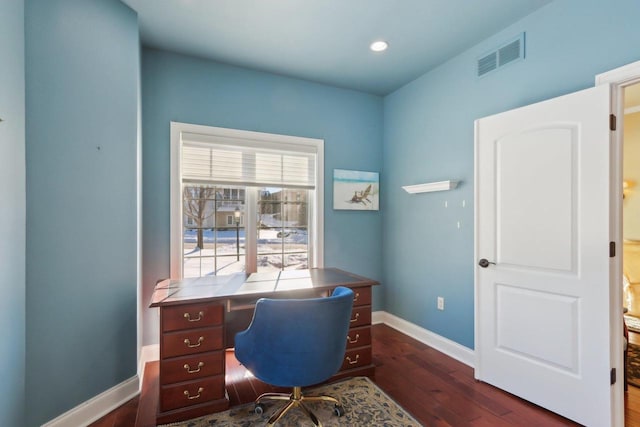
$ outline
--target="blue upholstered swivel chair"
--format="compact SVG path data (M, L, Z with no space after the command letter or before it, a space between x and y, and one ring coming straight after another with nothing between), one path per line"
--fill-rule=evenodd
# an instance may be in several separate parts
M262 400L267 399L285 400L289 402L268 420L268 426L275 424L290 409L297 406L308 416L316 426L322 426L317 417L302 403L306 401L326 401L334 403L334 412L340 417L344 412L339 400L329 396L303 396L300 388L320 383L328 379L339 370L343 362L353 302L353 290L343 287L337 287L330 297L322 298L298 299L260 299L256 304L253 318L249 328L235 336L235 356L255 377L264 382L276 386L293 388L292 394L276 393L265 393L256 399L256 412L260 413L263 409Z

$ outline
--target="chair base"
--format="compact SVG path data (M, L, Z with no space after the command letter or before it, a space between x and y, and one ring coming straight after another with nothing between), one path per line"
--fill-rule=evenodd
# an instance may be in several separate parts
M344 414L344 410L339 400L333 397L324 395L320 396L302 396L301 387L294 387L293 392L289 394L285 393L265 393L259 396L255 401L256 409L258 413L258 408L262 408L261 404L262 400L278 400L289 401L286 405L273 414L268 421L267 426L273 426L291 409L298 406L311 420L315 426L322 427L322 424L315 415L303 402L324 401L334 403L334 413L340 417Z

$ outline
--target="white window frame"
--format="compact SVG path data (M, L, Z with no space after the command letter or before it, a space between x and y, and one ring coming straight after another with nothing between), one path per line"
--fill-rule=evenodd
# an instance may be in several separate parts
M308 264L310 268L324 266L324 248L323 244L324 236L324 140L318 139L215 127L177 122L171 122L170 128L170 276L174 279L179 279L183 277L183 241L182 230L183 226L182 179L181 162L182 134L201 134L206 138L235 138L256 141L263 147L271 149L282 149L287 148L294 151L296 147L303 146L307 149L312 148L316 155L316 185L315 190L311 190L308 205L311 215L308 226L309 244L309 259ZM249 239L257 235L257 215L255 209L246 209L245 236ZM247 252L245 256L245 268L248 273L256 272L256 245L247 245ZM246 191L245 206L257 206L257 191ZM255 250L248 250L251 246Z

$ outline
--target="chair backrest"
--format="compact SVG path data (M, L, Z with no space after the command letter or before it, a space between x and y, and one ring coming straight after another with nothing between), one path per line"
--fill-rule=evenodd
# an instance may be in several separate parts
M303 299L260 299L256 304L253 319L248 329L237 334L235 340L235 348L236 358L261 381L281 387L307 386L319 383L328 379L339 370L343 362L347 335L350 322L353 300L353 290L343 287L337 287L330 297Z

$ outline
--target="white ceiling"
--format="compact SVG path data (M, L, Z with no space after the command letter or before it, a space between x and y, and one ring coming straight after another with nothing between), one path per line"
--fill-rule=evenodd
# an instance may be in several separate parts
M388 94L551 1L547 0L121 0L138 12L142 40L144 45L264 71L382 95ZM376 39L385 39L390 45L385 53L372 53L367 46Z

